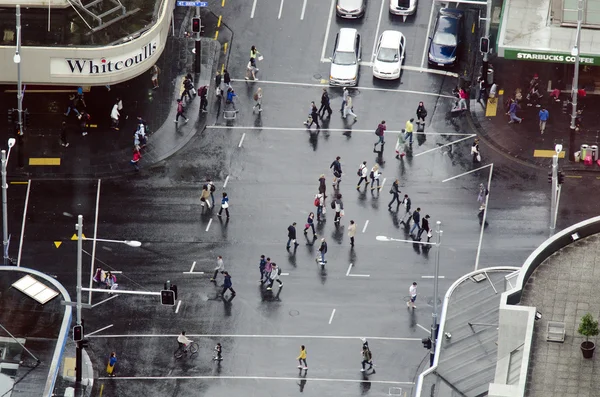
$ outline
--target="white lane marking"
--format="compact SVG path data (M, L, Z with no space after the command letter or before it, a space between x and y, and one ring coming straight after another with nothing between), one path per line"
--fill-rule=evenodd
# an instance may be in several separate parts
M307 0L304 0L302 9L301 13L300 20L303 20L304 19L305 11L307 3Z
M350 263L350 264L347 271L346 276L351 277L370 277L370 275L364 274L350 274L350 272L353 266L353 263Z
M99 212L99 205L101 186L101 179L98 179L97 193L96 202L95 212L94 229L94 239L92 247L91 261L90 265L90 269L89 288L92 288L93 282L94 269L96 249L97 245L97 235ZM92 304L92 292L90 291L88 295L88 304Z
M202 275L206 273L204 272L182 272L182 274L195 274Z
M74 217L71 213L65 212L63 212L63 215L69 217L73 218Z
M376 29L373 47L371 53L371 58L370 56L371 62L372 62L375 56L374 52L377 44L377 41L379 37L379 31L381 23L381 19L383 14L384 6L387 2L387 0L382 0L378 20L376 27Z
M421 68L424 68L426 54L428 51L427 52L429 41L429 36L430 34L432 21L436 2L432 2L432 3L429 20L428 24L427 33L425 36L425 40L422 57L421 64Z
M235 126L215 125L205 126L209 129L229 129L236 130L234 129L253 130L265 130L288 131L306 131L306 127L269 127L265 126L261 127L253 126ZM430 131L426 133L416 132L413 134L431 136L441 135L444 136L469 136L473 134L461 133L455 133L451 132L447 133ZM321 128L321 132L325 131L332 132L347 132L347 129L338 129L334 128L330 129ZM352 132L364 133L367 132L373 134L373 129L352 129ZM401 130L386 130L386 135L393 134L397 134L401 133Z
M253 5L251 11L251 13L250 18L254 18L255 11L257 3L257 0L254 0Z
M369 223L369 221L368 219L365 223L365 224L362 230L362 233L366 233L365 232Z
M417 326L426 332L430 334L431 334L431 330L430 330L423 326L417 323Z
M425 276L421 276L421 278L426 279L434 279L434 276L428 275L423 275ZM439 279L445 279L445 276L438 276Z
M346 276L349 276L351 269L353 265L354 264L350 263L347 271Z
M284 0L281 0L280 6L279 10L278 19L281 19L283 4L284 4Z
M175 313L177 314L180 308L181 304L181 302L183 301L179 300L177 305L176 308Z
M236 380L275 380L279 381L283 380L292 381L299 381L306 380L306 378L296 377L277 377L255 376L232 376L211 375L207 376L160 376L118 377L99 377L98 380L181 380L190 380L194 379L213 380L225 379ZM415 382L391 381L364 379L343 379L321 378L314 378L310 377L311 382L319 381L324 382L337 382L358 383L381 384L391 384L412 386Z
M212 217L211 220L210 218L207 226L205 230L207 232L208 232L212 222Z
M325 335L269 335L247 334L189 334L188 332L187 336L195 337L210 338L265 338L269 339L278 338L303 339L321 339L344 340L358 340L361 338L366 338L370 340L404 341L410 342L422 340L419 338L395 337L388 337L366 336L362 335L358 336L347 336ZM170 338L174 338L178 337L178 334L131 334L127 335L123 334L113 335L98 335L93 338L160 338L165 337Z
M329 322L329 324L331 324L335 314L336 310L337 309L333 309L333 310L330 317Z
M331 0L330 12L329 15L327 23L326 30L325 34L322 48L321 59L325 58L326 49L331 23L333 16L335 4L335 0Z
M112 296L92 305L91 307L93 308L110 300L115 298L119 296L120 295L112 295Z
M93 335L109 328L113 327L113 324L111 324L107 326L97 330L85 335L86 336L88 336Z
M229 177L231 176L228 175L225 180L223 186L223 188L226 188L227 184L229 180Z
M442 183L445 182L455 179L480 170L487 168L492 166L492 164L488 164L488 165L483 166L470 171L465 172L460 174L446 179L442 181Z
M114 274L122 274L123 272L121 271L111 270L111 273Z
M475 270L478 270L480 256L483 237L485 226L486 218L488 210L488 205L490 193L491 182L493 171L493 162L490 166L490 170L489 174L487 187L488 193L486 197L485 205L485 209L483 215L481 226L479 241L477 250L475 266Z
M195 267L196 263L196 261L194 261L191 266L191 268L189 272L190 273L192 273Z
M383 190L383 188L387 179L388 178L384 178L379 190Z
M410 90L395 89L391 89L372 87L348 87L349 90L375 91L384 92L394 92L401 93L416 94L426 96L432 96L436 97L447 98L455 100L456 98L455 96L439 94L431 92L427 92ZM276 81L260 80L260 84L274 84L291 86L314 87L329 87L329 84L311 83L288 82L282 81ZM231 82L242 82L247 83L247 80L237 79L232 79Z
M452 145L471 138L477 136L476 134L472 134L472 135L465 137L449 143L430 149L423 152L418 153L414 155L415 157L431 152L438 150L444 147Z
M422 73L428 73L441 75L458 78L459 77L458 73L442 70L419 67L404 65L403 67L402 65L402 70L414 71Z
M286 276L290 274L291 273L281 273L282 276Z
M25 201L23 213L22 226L18 252L17 261L17 267L20 267L22 249L23 245L25 228L29 197L32 181L28 179L28 184Z
M241 139L239 143L238 148L241 148L245 137L246 133L243 133L241 137Z

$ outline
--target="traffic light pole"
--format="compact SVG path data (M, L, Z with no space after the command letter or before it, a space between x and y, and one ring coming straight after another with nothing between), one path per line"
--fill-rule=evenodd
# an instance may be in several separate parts
M484 19L486 24L485 29L485 37L488 38L488 51L483 53L482 72L482 77L484 80L485 84L487 84L487 78L489 65L488 65L490 46L491 48L491 43L489 40L491 27L492 7L492 0L487 0L486 5L486 18Z
M558 177L558 154L555 154L552 159L552 176L551 199L551 203L550 226L550 238L555 232L557 213L558 191L559 190Z
M76 228L78 236L77 245L77 286L76 291L77 297L76 316L76 325L82 325L82 244L83 240L82 235L83 223L83 219L82 215L78 215L78 221ZM80 383L82 380L82 350L81 341L76 341L76 383Z
M201 41L200 37L202 29L202 28L201 18L200 21L199 32L195 33L195 68L194 70L195 74L199 74L201 71ZM200 7L196 7L196 17L200 19Z
M433 303L434 309L432 315L431 338L430 363L430 367L433 363L434 358L437 341L438 329L438 296L439 274L439 261L441 240L441 236L443 232L441 229L441 221L436 221L436 241L435 245L436 247L435 260L434 283L434 305Z

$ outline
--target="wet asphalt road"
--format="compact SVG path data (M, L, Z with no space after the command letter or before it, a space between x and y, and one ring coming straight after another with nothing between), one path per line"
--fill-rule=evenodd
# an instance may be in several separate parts
M520 264L547 235L549 195L545 172L525 168L482 145L483 164L473 165L469 152L473 133L464 119L447 116L453 100L447 97L456 80L443 75L404 71L401 84L372 82L369 67L363 67L359 88L352 91L358 121L351 125L339 118L340 89L330 89L334 113L321 133L307 132L303 126L309 102L320 98L319 76L327 76L328 64L319 63L330 4L309 5L300 21L301 7L289 2L283 4L281 20L276 6L259 0L251 20L252 2L222 10L235 32L230 69L234 78L242 77L250 44L257 44L265 56L258 84L234 81L241 113L230 126L213 112L213 122L174 157L138 175L99 181L31 181L20 264L53 274L75 295L76 242L71 240L77 213L85 216L84 235L94 237L97 222L97 238L140 240L143 247L84 242L84 284L89 285L92 266L115 270L121 289L158 292L167 279L178 286L180 303L174 307L159 306L156 297L92 294L92 304L111 299L84 313L87 333L109 327L91 336L90 353L98 375L93 395L148 396L188 396L200 392L204 396L276 395L351 396L408 395L428 356L420 343L431 323L435 250L409 243L376 241L378 235L411 240L398 213L387 211L392 181L399 177L402 191L412 198L412 206L431 216L431 226L441 220L443 233L440 251L440 294L444 293L454 280L477 267ZM328 194L332 194L330 164L339 154L345 172L341 187L346 212L339 227L334 226L331 207L316 232L330 243L325 270L315 263L318 241L301 233L322 173L327 176ZM400 24L408 40L407 65L419 66L430 6L423 1L416 16L403 24L383 11L379 32ZM418 100L424 100L429 112L425 135L417 135L409 155L403 161L394 158L394 142L405 121L414 114ZM216 198L225 190L230 198L231 219L217 218L215 210L202 213L198 200L204 177L211 176L217 184ZM282 267L284 288L268 292L258 286L260 254L269 256ZM383 187L380 192L356 191L356 170L362 161L381 166ZM16 250L27 188L17 184L10 189L12 252ZM208 281L218 255L222 255L238 295L233 299L218 298L222 277L215 286ZM370 0L365 20L358 21L364 42L363 55L372 51L381 3ZM198 354L175 362L176 336L182 329L201 346ZM486 229L481 233L477 202L478 184L487 182L492 171ZM559 228L591 215L592 206L560 202L569 208L561 213ZM377 370L364 376L360 371L360 337L369 338ZM389 128L383 153L373 152L374 128L384 118ZM251 112L253 91L258 85L264 89L263 113L259 116ZM296 356L302 343L307 346L309 371L298 375ZM104 377L105 360L112 350L119 356L115 378ZM297 221L299 247L286 251L287 226ZM404 301L412 281L418 282L417 310L408 310ZM356 248L352 249L346 232L350 218L357 222ZM224 360L219 365L212 361L212 347L219 341L223 346ZM581 188L568 181L562 197ZM332 20L331 30L352 23ZM325 53L329 54L333 33L329 34ZM479 167L483 169L448 180Z

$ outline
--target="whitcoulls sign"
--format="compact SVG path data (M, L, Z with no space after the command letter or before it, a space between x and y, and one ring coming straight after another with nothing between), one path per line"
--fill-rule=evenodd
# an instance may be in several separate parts
M140 48L127 54L113 57L91 58L51 58L51 75L65 75L76 76L87 75L91 76L96 75L108 75L112 73L117 73L147 62L157 53L159 43L157 38ZM96 51L103 51L99 47Z

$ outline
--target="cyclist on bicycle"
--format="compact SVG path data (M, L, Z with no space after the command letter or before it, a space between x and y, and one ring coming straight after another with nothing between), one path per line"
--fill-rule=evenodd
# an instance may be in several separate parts
M179 347L184 349L184 351L187 351L187 347L192 341L185 336L185 331L182 331L180 335L178 336L177 341L179 345Z

